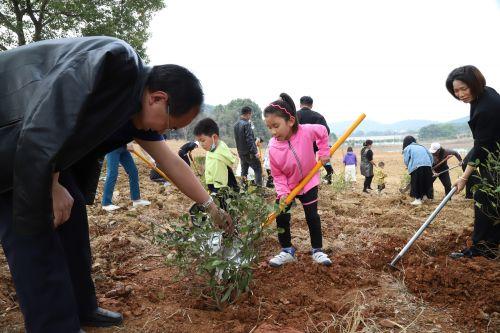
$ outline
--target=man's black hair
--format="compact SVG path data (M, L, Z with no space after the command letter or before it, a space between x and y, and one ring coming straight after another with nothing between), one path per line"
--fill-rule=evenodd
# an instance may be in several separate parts
M312 106L313 104L313 99L309 96L304 96L300 98L300 103L301 105Z
M169 98L169 112L171 116L178 117L184 115L194 107L200 107L203 102L204 96L201 85L197 77L187 69L181 66L170 64L165 65L154 66L148 78L146 85L150 92L162 91L168 94Z
M215 134L219 135L219 128L217 124L213 119L209 118L205 118L201 120L195 125L195 126L193 130L194 135L197 136L202 135L211 136Z
M252 108L248 106L244 106L240 111L240 114L243 115L251 114L252 112Z

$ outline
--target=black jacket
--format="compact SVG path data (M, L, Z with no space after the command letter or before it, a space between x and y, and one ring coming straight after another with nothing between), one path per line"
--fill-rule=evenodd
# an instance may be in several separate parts
M500 141L500 96L493 88L485 87L485 91L474 101L470 104L470 119L468 123L473 135L474 143L470 157L470 160L473 164L478 159L481 163L486 159L487 153L485 150L494 151L498 150L497 145Z
M98 159L92 152L109 136L126 123L134 113L140 110L141 97L149 72L131 46L118 39L106 37L88 37L42 41L0 53L0 158L1 163L0 182L0 193L13 190L13 209L14 227L16 231L31 234L51 228L53 218L51 192L52 173L70 168L89 203L93 200L100 170Z
M320 124L326 127L328 134L330 134L330 130L328 125L324 117L319 113L308 108L303 108L297 111L297 112L299 123L300 124Z
M257 149L255 141L255 138L250 122L241 118L234 126L234 135L239 156L240 155L257 154Z

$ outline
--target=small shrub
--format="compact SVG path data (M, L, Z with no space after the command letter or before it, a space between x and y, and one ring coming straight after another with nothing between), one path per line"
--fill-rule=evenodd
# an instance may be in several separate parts
M341 173L332 175L332 184L331 184L333 192L337 194L342 193L344 193L347 189L351 187L351 182L345 180L345 176L344 172Z
M482 193L485 198L486 203L475 202L475 205L479 207L483 212L486 215L494 221L494 225L500 223L500 145L497 144L498 148L494 152L487 151L488 153L487 157L484 163L480 164L478 160L475 165L479 165L479 174L472 176L478 178L478 183L472 187L472 191L474 192L478 191Z
M273 211L273 206L267 204L262 195L257 191L250 191L240 194L228 191L219 195L224 197L227 211L231 216L235 225L235 235L226 235L214 225L212 220L206 213L198 212L192 218L193 225L189 223L191 218L188 214L181 217L181 224L174 228L174 232L156 233L156 242L166 250L167 262L179 268L181 276L198 276L202 282L201 295L212 301L211 305L220 310L225 304L234 302L241 294L250 290L254 264L258 261L259 247L265 231L261 224L269 213Z

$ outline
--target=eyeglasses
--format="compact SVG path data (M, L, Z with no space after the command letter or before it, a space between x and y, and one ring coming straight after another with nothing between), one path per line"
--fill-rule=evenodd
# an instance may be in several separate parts
M171 118L170 111L170 101L167 101L167 107L166 111L167 117L167 127L165 131L164 130L164 134L170 133L171 132L177 130L177 127L170 127L170 116Z

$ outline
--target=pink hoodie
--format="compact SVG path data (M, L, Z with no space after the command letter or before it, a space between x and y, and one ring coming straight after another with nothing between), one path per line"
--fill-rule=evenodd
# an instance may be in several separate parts
M274 179L274 183L278 198L288 195L313 168L317 162L313 149L313 142L316 142L319 150L318 153L319 157L329 156L328 133L325 126L317 124L304 124L299 126L298 131L292 135L290 139L285 141L279 141L274 138L271 139L269 145L269 154L271 173ZM317 173L305 186L299 194L303 194L320 183L319 173Z

